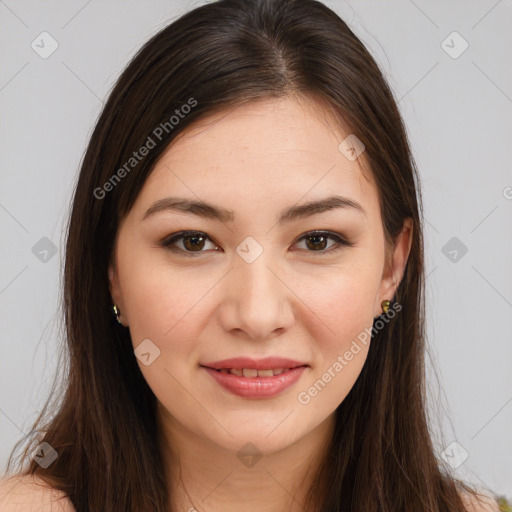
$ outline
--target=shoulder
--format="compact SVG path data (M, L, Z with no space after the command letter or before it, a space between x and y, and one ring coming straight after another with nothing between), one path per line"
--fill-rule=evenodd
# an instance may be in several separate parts
M46 484L42 479L29 475L14 475L0 480L0 510L3 512L21 512L29 510L32 512L76 512L69 498L61 491L54 489Z
M472 495L465 493L461 493L461 497L465 506L466 506L468 512L500 512L500 508L496 499L483 492L478 495L478 499Z

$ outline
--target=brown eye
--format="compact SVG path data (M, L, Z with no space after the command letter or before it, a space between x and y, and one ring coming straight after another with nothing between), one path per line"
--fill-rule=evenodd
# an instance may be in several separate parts
M201 235L189 235L184 237L183 238L183 244L186 249L192 251L196 251L196 250L200 251L204 246L206 238Z
M190 231L188 232L182 232L176 233L165 239L161 242L161 245L173 251L195 256L193 253L199 254L206 251L204 250L205 245L208 241L212 244L214 249L218 248L205 233L194 231Z
M198 256L202 253L209 252L204 248L208 243L212 244L210 250L218 250L219 248L206 233L195 231L183 231L171 235L160 242L162 246L174 252L182 254L186 256ZM305 241L306 246L305 251L311 253L316 253L315 255L323 255L332 253L345 246L350 246L354 245L335 233L324 231L316 231L304 234L296 243ZM330 240L334 242L329 246Z
M351 246L354 244L347 241L336 233L317 231L315 232L311 232L306 234L299 239L299 242L305 241L306 245L306 250L309 252L315 252L321 254L329 254L345 246ZM327 245L329 240L334 240L333 244L329 246Z
M309 249L316 250L323 250L326 248L328 241L329 237L327 237L323 235L311 235L313 236L309 236L304 240L306 240L306 244Z

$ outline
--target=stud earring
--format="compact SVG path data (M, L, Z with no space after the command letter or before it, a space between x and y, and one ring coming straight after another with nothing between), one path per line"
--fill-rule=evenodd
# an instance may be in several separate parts
M120 314L120 311L116 305L114 304L112 308L115 316L118 323L122 325L122 324L119 318Z
M383 311L385 315L388 311L390 306L390 301L388 300L384 300L381 302L381 306L383 310Z

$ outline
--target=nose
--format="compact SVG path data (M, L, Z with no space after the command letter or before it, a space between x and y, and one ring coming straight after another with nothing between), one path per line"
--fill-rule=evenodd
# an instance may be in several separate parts
M249 338L253 340L263 340L283 333L292 325L294 318L292 304L294 294L287 285L284 273L280 271L269 251L264 251L256 260L250 263L239 257L234 258L233 267L224 281L223 294L220 310L220 322L225 330L240 338Z

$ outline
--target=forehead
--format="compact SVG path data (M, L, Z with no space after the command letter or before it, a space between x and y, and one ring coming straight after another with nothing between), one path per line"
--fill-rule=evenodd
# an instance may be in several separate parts
M364 153L356 160L350 160L339 148L340 144L351 132L339 125L319 103L303 101L289 97L277 99L265 99L230 108L195 122L178 135L166 150L145 183L138 202L147 207L148 203L172 194L179 194L220 204L232 204L234 209L255 203L271 207L274 202L278 209L296 202L322 198L337 193L353 198L368 210L375 208L378 201L376 187L362 173L360 166Z

